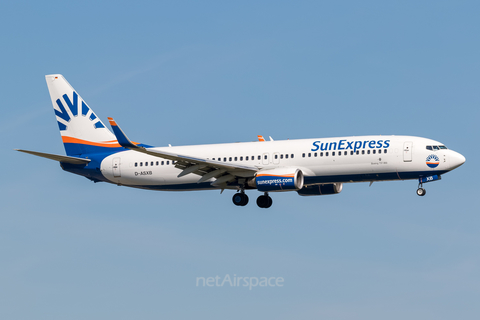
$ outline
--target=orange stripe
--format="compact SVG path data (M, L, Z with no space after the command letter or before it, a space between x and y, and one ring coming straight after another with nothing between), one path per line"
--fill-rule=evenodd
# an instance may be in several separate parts
M110 125L114 126L118 126L117 125L113 118L109 117L108 118Z
M266 140L262 137L264 136L258 135L257 136L259 141L263 142L264 141Z
M102 142L96 142L88 141L71 137L67 136L62 136L62 139L63 143L73 143L91 145L105 147L110 147L114 148L121 147L117 140L106 141ZM135 142L131 142L136 145L137 145L141 143Z
M105 147L109 147L114 148L121 147L121 145L115 140L111 141L99 142L93 142L75 138L66 136L62 136L62 139L63 143L73 143L89 145Z

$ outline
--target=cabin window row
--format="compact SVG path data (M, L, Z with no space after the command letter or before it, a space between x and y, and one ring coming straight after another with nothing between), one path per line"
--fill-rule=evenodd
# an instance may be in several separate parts
M139 167L146 166L155 166L166 165L170 165L170 161L153 161L149 162L147 161L145 162L135 162L134 166L136 167L141 166ZM175 164L175 161L171 161L172 165Z
M330 152L315 152L313 153L307 153L309 154L303 153L302 156L303 158L308 157L317 157L330 156L330 153ZM350 155L351 155L357 154L355 155L363 154L361 155L370 154L377 154L377 150L373 149L374 150L364 150L350 151ZM331 156L342 156L342 151L337 151L339 152L332 151ZM344 151L343 154L344 156L348 155L348 151ZM387 149L383 149L383 153L385 154L387 153ZM382 150L378 150L378 154L382 154Z
M255 156L238 156L234 157L224 157L212 158L212 160L219 161L227 162L228 161L251 161L255 160ZM275 159L277 159L279 155L281 160L282 159L292 159L294 158L294 154L280 154L282 155L275 154ZM263 156L259 155L258 154L257 159L257 160L261 160ZM264 155L264 159L268 159L268 155Z

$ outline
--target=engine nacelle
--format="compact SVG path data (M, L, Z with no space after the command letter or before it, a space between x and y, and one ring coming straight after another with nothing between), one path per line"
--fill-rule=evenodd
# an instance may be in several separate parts
M296 168L291 168L285 167L283 168L279 168L263 170L257 172L255 178L250 181L248 185L252 185L253 181L257 189L262 192L285 191L293 191L302 189L304 182L304 177L302 171Z
M306 186L302 188L303 189L297 191L299 195L304 196L315 196L324 195L337 194L341 192L343 188L343 184L341 183L334 183L330 184L326 184L318 185Z

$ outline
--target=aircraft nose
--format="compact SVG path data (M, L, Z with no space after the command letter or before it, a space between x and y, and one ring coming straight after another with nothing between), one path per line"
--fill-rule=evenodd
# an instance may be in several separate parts
M450 162L452 166L452 169L454 169L462 165L466 160L466 159L462 154L453 151L450 157Z

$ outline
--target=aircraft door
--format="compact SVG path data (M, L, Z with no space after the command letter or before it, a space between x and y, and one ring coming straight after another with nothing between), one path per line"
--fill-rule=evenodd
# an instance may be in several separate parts
M113 176L116 177L121 177L120 164L120 158L118 157L114 158L113 157L112 164Z
M412 160L412 150L413 142L405 142L404 145L403 158L404 156L404 162L411 162Z

